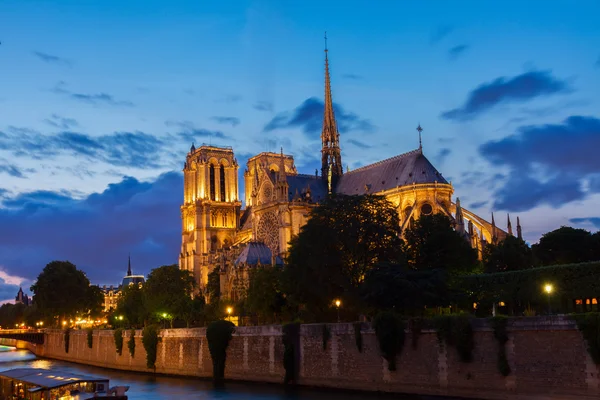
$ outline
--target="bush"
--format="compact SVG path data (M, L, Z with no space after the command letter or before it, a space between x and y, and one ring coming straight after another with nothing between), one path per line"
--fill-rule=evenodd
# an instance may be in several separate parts
M600 365L600 313L594 312L576 315L573 317L587 344L587 349L590 356L596 365Z
M362 327L362 323L360 322L354 322L353 324L355 339L356 346L359 352L362 352L362 344L363 346L362 339L362 335L361 331Z
M122 355L123 343L123 329L119 328L115 330L113 334L116 351L118 355Z
M397 354L401 353L404 343L405 337L404 324L398 315L392 312L386 311L378 314L373 321L373 325L382 355L388 362L388 371L396 371L396 358Z
M411 338L412 348L417 350L419 338L421 334L423 326L423 319L418 317L416 318L411 318L409 321L409 326L411 334Z
M155 325L149 325L144 328L142 332L142 341L146 354L147 368L151 369L155 369L155 365L157 356L157 346L160 341L159 332L159 328Z
M213 378L216 383L220 383L224 378L226 355L226 351L229 343L235 330L235 326L231 321L219 320L209 324L206 331L206 336L213 364Z
M296 322L292 322L283 325L282 327L283 337L282 337L284 348L284 355L283 360L285 371L284 384L295 383L297 375L297 364L299 352L298 350L299 344L300 323Z
M462 315L450 315L435 317L434 322L439 342L444 343L449 346L455 347L462 362L472 362L472 352L474 348L474 342L473 329L471 325L471 316L464 314Z
M323 351L326 351L327 347L327 344L331 337L331 334L329 326L327 324L323 324L322 327L322 343Z
M70 334L70 328L66 328L64 332L64 337L65 353L67 353L69 352Z
M131 357L134 358L135 352L136 343L135 342L135 333L136 333L134 329L133 328L130 332L130 336L128 342L128 349Z
M511 372L506 355L506 350L505 346L509 339L508 334L506 328L508 320L506 316L497 316L490 319L490 324L492 327L494 332L494 336L498 343L497 367L500 373L504 376L508 376Z
M92 349L93 347L93 329L91 328L90 327L87 331L87 344L88 348Z

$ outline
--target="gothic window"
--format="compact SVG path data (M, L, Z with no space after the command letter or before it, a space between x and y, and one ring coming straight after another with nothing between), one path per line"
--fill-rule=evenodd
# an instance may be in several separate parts
M210 194L210 200L215 201L215 170L214 165L210 164L209 174Z
M225 212L223 212L222 215L222 226L225 227L227 226L227 216Z
M214 211L211 215L211 226L217 226L217 215Z
M221 165L220 168L220 201L226 201L225 184L225 169L224 165Z
M421 206L421 213L424 215L430 215L433 211L433 209L431 205L432 204L426 203Z

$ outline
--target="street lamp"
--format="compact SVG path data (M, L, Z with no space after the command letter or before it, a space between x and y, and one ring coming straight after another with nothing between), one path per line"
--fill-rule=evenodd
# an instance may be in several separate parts
M227 307L226 311L228 315L228 320L230 321L231 314L233 310L232 307Z
M337 321L339 324L340 320L339 309L341 305L341 301L338 299L337 298L334 302L335 305L337 310Z
M547 283L544 287L544 291L547 293L548 297L548 310L549 316L551 313L551 305L550 296L553 291L553 287L552 284Z

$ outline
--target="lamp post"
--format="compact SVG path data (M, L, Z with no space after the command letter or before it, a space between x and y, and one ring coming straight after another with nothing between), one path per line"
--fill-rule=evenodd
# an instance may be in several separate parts
M228 321L231 321L231 314L233 310L232 307L228 307L227 306L226 311L228 315Z
M335 302L334 301L337 311L337 322L340 323L340 319L339 310L341 303L342 302L338 299L336 299Z
M548 296L548 312L550 316L551 314L551 297L550 299L551 294L553 291L553 286L550 284L545 284L544 289Z

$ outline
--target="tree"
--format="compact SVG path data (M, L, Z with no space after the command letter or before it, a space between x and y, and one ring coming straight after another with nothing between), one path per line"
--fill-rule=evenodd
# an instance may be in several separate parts
M276 266L266 266L264 267L257 267L250 270L249 283L246 300L246 305L249 311L256 314L267 322L273 322L276 315L281 313L285 304L285 299L281 285L281 268Z
M382 196L370 195L353 196L337 195L328 198L311 211L308 221L302 228L299 235L292 239L283 277L286 292L295 305L304 305L309 315L317 319L321 318L327 313L335 297L343 298L345 310L360 307L359 287L364 280L366 273L376 265L383 262L396 262L402 258L403 250L398 213L392 204Z
M540 239L539 243L532 246L533 251L537 262L541 265L555 265L577 263L592 261L597 255L597 251L593 244L595 239L588 230L581 229L576 229L571 227L564 226L553 231L544 234Z
M97 290L90 286L90 283L84 272L77 269L75 265L67 261L51 261L39 275L35 284L31 286L31 290L34 294L34 302L37 306L42 314L50 318L58 317L62 319L74 317L78 315L82 316L86 316L98 309L102 307L103 297L99 296Z
M142 327L148 316L148 313L145 300L143 293L143 289L138 285L130 285L123 288L121 295L118 301L116 313L117 315L121 315L128 321L131 326L138 327Z
M191 297L195 284L194 278L189 271L179 269L178 265L171 265L167 266L162 266L151 271L144 286L144 300L147 306L148 311L159 318L165 313L166 319L170 319L171 328L175 318L182 318L188 305L188 301Z
M214 268L208 275L208 279L206 291L207 293L209 302L213 303L213 302L217 303L220 299L220 273L219 268Z
M533 267L533 258L532 251L522 239L512 236L507 236L504 240L497 244L489 244L485 246L483 254L484 271L488 273L510 271L521 270Z
M447 271L450 275L458 275L473 272L477 265L477 254L468 241L453 229L452 222L445 214L423 215L418 219L405 231L404 236L406 243L409 265L416 270L434 270L439 269Z

